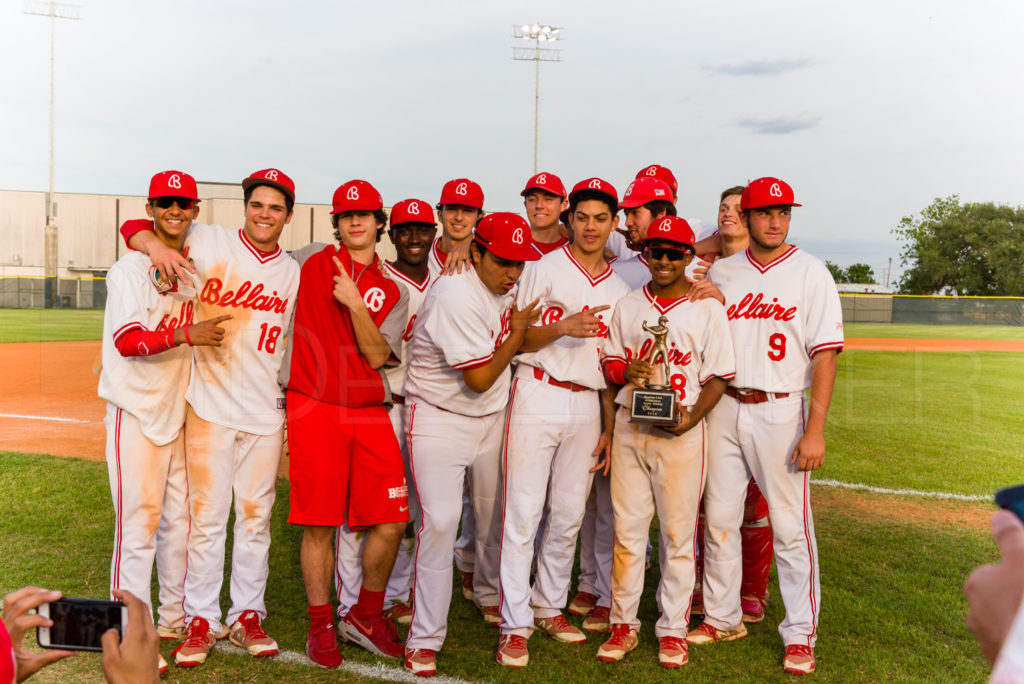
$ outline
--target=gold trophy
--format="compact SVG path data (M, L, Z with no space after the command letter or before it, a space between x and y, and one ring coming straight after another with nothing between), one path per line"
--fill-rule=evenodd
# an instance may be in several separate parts
M652 376L645 384L645 388L635 388L632 395L630 423L644 423L656 426L669 427L677 425L680 420L676 396L669 383L670 373L666 340L669 331L667 317L660 316L656 326L648 326L646 319L642 325L644 330L652 335L654 342L647 361L652 367Z

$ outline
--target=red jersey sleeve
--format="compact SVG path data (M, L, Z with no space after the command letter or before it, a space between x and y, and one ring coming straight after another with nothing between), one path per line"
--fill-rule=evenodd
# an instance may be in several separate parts
M154 232L154 224L152 220L148 219L132 219L126 221L121 225L120 232L126 244L130 249L129 241L132 236L142 231L147 230Z

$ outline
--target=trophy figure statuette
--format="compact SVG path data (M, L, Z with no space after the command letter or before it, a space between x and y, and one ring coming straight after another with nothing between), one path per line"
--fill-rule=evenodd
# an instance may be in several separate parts
M680 415L677 409L676 392L670 388L670 368L666 340L669 332L667 316L660 316L656 325L650 327L645 319L642 325L644 331L650 333L654 343L647 361L652 367L652 376L645 384L645 388L635 388L632 397L630 422L650 424L656 426L673 426L679 423Z

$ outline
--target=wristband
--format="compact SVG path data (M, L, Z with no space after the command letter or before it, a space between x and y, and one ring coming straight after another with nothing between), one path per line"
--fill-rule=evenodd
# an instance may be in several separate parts
M193 346L189 335L188 327L186 326L187 327L183 327L184 335L187 343L189 347Z

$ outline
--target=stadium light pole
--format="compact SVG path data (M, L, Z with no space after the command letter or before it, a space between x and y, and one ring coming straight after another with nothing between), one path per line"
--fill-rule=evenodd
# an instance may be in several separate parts
M54 216L54 152L55 52L55 28L56 18L78 20L80 5L61 3L50 0L25 0L23 14L50 17L50 91L49 114L49 177L46 212L46 228L49 232ZM60 306L59 283L59 262L54 267L55 283L54 303L56 308ZM54 261L57 262L57 238L54 226L53 236L54 246Z
M534 138L534 174L538 173L539 107L539 70L541 61L556 62L561 62L561 51L553 48L540 48L540 42L552 42L560 40L561 28L552 26L534 23L534 24L513 25L513 38L534 42L534 47L513 47L513 59L519 61L533 61L535 65L535 105Z

